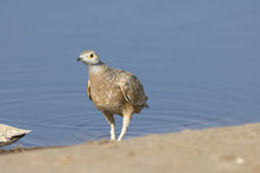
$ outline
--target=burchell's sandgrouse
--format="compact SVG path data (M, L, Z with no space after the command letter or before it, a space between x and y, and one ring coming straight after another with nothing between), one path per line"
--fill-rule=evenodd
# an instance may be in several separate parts
M82 52L78 58L78 60L84 63L88 66L88 70L89 78L87 86L87 93L89 98L95 105L104 115L111 127L111 140L116 140L115 128L115 124L114 115L119 115L123 117L123 123L121 132L118 138L118 141L122 140L122 139L126 132L132 117L133 113L139 113L144 108L149 106L146 103L148 98L145 94L143 87L140 81L132 74L126 71L112 68L101 62L96 52L92 50L88 50Z

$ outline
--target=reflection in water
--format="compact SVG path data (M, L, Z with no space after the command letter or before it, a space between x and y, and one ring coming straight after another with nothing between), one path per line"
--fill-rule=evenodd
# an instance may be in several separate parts
M85 92L85 87L87 79L87 70L85 66L76 62L76 58L82 50L94 48L100 53L101 58L111 66L127 70L136 74L143 83L148 96L150 108L134 116L126 137L130 137L154 133L162 133L182 130L188 128L192 129L210 127L241 124L260 121L259 113L260 91L259 67L260 63L258 50L260 30L258 2L250 3L243 1L229 1L224 5L220 2L195 3L171 2L158 4L154 2L149 3L133 1L119 4L88 2L83 1L70 3L56 4L49 0L42 2L11 2L1 3L1 33L0 48L1 52L0 75L0 123L7 124L21 128L34 130L20 142L25 146L68 145L95 139L108 138L109 127L103 116L88 99ZM121 118L117 116L117 135L121 127Z

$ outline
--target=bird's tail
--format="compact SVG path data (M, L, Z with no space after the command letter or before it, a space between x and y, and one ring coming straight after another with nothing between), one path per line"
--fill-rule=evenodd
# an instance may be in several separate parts
M144 108L150 108L148 104L145 103Z

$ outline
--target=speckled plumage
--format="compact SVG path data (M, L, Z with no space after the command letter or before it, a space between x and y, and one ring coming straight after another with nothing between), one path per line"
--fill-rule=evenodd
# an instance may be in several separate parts
M88 94L92 99L97 108L103 112L107 112L113 114L123 115L123 112L125 108L126 104L133 106L134 112L139 113L146 103L147 97L145 96L143 88L139 80L132 74L123 70L113 69L104 64L103 64L98 67L94 67L95 68L101 68L97 71L93 72L91 68L93 67L89 67L89 76L88 89L89 93Z
M146 103L148 98L145 94L143 87L140 81L133 74L126 71L112 68L101 62L98 56L93 50L82 52L78 60L88 65L88 70L89 78L87 87L87 91L89 99L93 101L98 110L102 111L111 126L111 139L114 140L115 139L114 128L115 124L114 119L115 114L123 116L123 127L120 135L118 140L121 140L125 134L133 113L139 113L145 107L149 107Z

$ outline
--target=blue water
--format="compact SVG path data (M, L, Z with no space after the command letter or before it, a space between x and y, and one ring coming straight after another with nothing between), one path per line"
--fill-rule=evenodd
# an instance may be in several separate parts
M0 123L33 130L30 134L19 141L25 147L36 146L65 145L81 143L86 141L109 137L109 126L102 115L87 98L85 91L85 87L87 79L87 67L76 61L77 56L85 49L95 49L99 54L102 60L111 66L127 70L137 75L144 85L146 93L149 97L150 108L134 116L127 134L126 138L149 134L171 132L186 129L195 129L260 122L260 51L260 1L245 1L241 0L219 1L130 1L126 2L118 1L53 1L49 0L41 1L0 1ZM120 131L121 125L121 118L117 116L117 135Z

